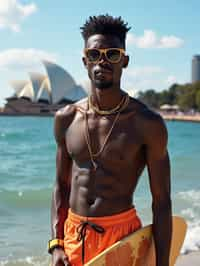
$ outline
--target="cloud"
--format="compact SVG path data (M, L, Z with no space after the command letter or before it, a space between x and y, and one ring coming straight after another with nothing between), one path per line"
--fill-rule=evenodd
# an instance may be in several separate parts
M57 61L58 55L51 53L49 53L45 51L33 49L11 49L0 52L0 68L4 69L13 70L23 70L27 71L31 70L36 69L41 66L41 60L44 59L52 61Z
M127 75L132 78L140 78L140 79L144 77L142 76L151 76L155 74L163 72L163 69L161 67L153 66L136 66L136 67L128 69L127 68L126 75Z
M155 31L149 30L144 30L144 32L143 36L137 36L131 33L128 33L127 38L127 46L135 45L136 47L145 49L146 48L177 48L182 46L184 42L183 39L177 37L172 35L159 37L158 36Z
M26 4L22 4L18 1L20 0L0 0L0 29L3 29L7 28L15 32L19 32L20 30L20 25L24 19L32 14L37 11L37 7L34 3Z
M177 78L175 76L171 75L169 75L166 80L166 84L171 85L175 83L177 83Z
M181 83L179 84L186 82L181 78L183 77L177 77L168 73L167 72L166 70L158 66L136 66L133 68L127 69L124 73L122 77L122 86L125 90L129 92L129 94L133 96L137 96L138 91L145 91L150 89L154 89L156 91L160 91L166 89L168 89L172 84L177 83Z

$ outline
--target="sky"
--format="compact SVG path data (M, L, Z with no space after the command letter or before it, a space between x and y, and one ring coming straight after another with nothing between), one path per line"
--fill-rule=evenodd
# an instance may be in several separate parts
M99 1L91 0L80 1L75 0L71 1L63 0L56 1L44 0L0 0L0 106L5 105L5 98L11 96L14 92L10 84L11 80L29 80L29 72L39 72L46 75L45 70L41 62L42 59L50 60L64 67L73 77L77 83L87 87L89 83L87 73L82 63L83 40L80 32L80 28L89 16L103 14L107 13L115 17L121 16L128 25L132 27L127 36L126 44L127 46L126 52L130 57L129 67L124 70L121 87L132 95L134 95L139 91L144 91L149 89L153 89L159 91L166 89L174 83L178 83L183 84L191 81L191 61L193 56L200 53L200 32L199 28L200 20L200 1L194 0L187 1L185 0L170 0L166 1L156 0L119 0L103 0Z

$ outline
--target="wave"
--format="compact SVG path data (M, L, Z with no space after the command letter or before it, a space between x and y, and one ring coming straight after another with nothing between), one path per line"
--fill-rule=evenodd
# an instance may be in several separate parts
M187 253L192 251L196 251L200 250L200 197L200 190L196 190L192 189L193 190L181 191L183 192L178 192L175 197L175 204L178 208L177 209L178 215L182 216L186 219L187 225L188 226L185 240L182 248L181 253Z
M199 251L200 249L200 221L196 221L192 222L187 222L188 227L185 240L182 248L181 253L187 254L188 253L194 251Z
M19 190L0 190L0 197L1 201L0 202L0 206L6 207L25 208L29 207L30 208L46 207L48 208L50 204L52 191L52 188L43 188L45 189L33 190L25 190L27 191Z
M194 206L200 207L200 190L190 190L186 191L180 192L179 191L178 196L184 200L185 200L194 204Z
M47 255L44 255L40 256L27 256L24 258L13 259L11 258L6 258L0 261L0 266L46 266L50 264L50 257Z

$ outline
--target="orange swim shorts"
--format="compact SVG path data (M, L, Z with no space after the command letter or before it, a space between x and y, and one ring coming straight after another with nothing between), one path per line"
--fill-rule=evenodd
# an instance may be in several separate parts
M69 209L68 213L68 217L65 222L64 229L64 248L67 255L72 266L81 266L93 258L107 248L119 240L133 232L141 228L141 222L134 208L133 208L118 214L102 217L88 217L80 216L74 213Z

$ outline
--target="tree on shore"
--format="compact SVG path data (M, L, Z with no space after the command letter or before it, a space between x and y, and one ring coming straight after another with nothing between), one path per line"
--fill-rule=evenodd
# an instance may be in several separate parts
M161 105L166 104L173 105L177 105L179 106L181 110L186 111L191 110L191 109L200 111L200 81L198 81L194 83L189 83L181 85L179 84L174 84L167 89L160 92L157 92L152 89L144 92L139 92L138 95L138 99L140 100L152 108L158 109Z
M198 111L200 111L200 90L198 90L198 92L196 94L196 99L195 99Z

